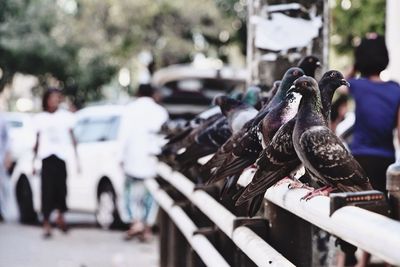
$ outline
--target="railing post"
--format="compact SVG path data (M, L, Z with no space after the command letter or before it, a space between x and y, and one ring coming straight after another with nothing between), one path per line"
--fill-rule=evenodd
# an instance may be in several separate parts
M234 222L233 228L235 229L241 226L246 226L263 239L266 240L268 235L268 221L264 218L251 218L243 217L241 218L237 218ZM242 267L242 266L247 267L252 267L257 265L247 257L240 249L236 247L235 254L235 266Z
M217 249L225 259L228 263L228 264L232 266L237 266L235 265L235 261L234 254L235 256L236 247L232 240L223 232L220 229L216 234L217 239L216 240L216 247Z
M279 207L271 202L267 201L265 209L265 216L269 222L269 243L284 256L290 261L297 266L303 266L307 267L312 266L318 266L315 259L316 255L313 253L312 236L313 230L311 224L307 222L287 211Z
M185 238L179 230L172 220L169 220L168 252L169 254L168 259L168 266L171 267L186 267L187 265L186 261L187 253L187 243Z
M187 267L205 267L206 265L202 262L200 258L195 251L191 248L190 247L188 252L187 259Z
M159 213L158 217L159 221L159 241L160 261L160 267L167 267L168 265L168 240L169 224L169 220L170 220L167 214L163 209L159 209Z
M386 188L388 192L388 195L391 212L391 217L397 220L400 220L400 163L397 163L397 162L390 165L387 170L386 184Z
M235 250L234 261L234 265L232 266L239 267L254 267L258 266L248 258L240 249L236 247Z

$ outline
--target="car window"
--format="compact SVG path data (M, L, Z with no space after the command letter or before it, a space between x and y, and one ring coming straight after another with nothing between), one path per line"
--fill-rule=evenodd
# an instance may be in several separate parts
M18 120L16 120L8 119L7 122L7 126L10 128L19 128L23 127L23 122Z
M74 133L78 142L78 143L95 142L110 141L116 139L120 122L120 116L106 116L104 117L91 117L80 119L77 122L74 128Z

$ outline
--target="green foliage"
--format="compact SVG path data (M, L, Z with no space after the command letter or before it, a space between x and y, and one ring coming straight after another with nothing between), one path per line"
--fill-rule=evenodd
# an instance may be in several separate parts
M369 1L363 0L333 0L335 5L332 11L332 44L339 54L345 54L351 52L355 44L356 44L360 37L364 37L367 32L376 32L380 34L385 34L385 12L386 0L380 0Z
M223 58L227 58L224 47L239 42L245 45L245 38L237 38L237 31L244 28L242 22L237 20L238 8L237 0L195 0L191 1L181 0L104 0L100 1L86 0L1 0L0 5L0 66L4 74L0 82L0 91L12 78L15 72L37 75L44 86L49 80L58 80L70 95L78 102L101 98L101 86L110 82L120 67L131 66L138 53L144 49L152 52L155 56L157 67L190 61L194 53L198 52Z

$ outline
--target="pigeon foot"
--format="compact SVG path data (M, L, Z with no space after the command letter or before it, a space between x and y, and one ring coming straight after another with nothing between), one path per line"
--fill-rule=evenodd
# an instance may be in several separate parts
M323 187L318 189L314 189L314 190L308 193L303 197L302 196L301 200L305 200L307 201L317 196L329 196L329 195L334 189L333 187L329 186L325 186Z
M291 184L290 183L294 181L290 178L288 177L286 177L282 179L275 184L274 187L287 183Z
M289 182L288 188L291 189L301 189L299 188L307 189L311 191L312 191L316 190L312 187L308 186L305 184L297 180L291 180L293 181Z

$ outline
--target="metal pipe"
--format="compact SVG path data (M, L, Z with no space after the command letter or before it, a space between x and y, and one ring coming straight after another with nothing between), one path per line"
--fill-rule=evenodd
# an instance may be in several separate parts
M339 209L331 216L329 216L329 197L316 197L308 201L301 201L301 199L308 191L304 189L289 190L286 183L281 185L272 187L267 190L266 198L273 203L287 210L301 218L338 237L394 265L400 265L400 253L397 252L400 247L400 223L387 217L356 207L349 206Z
M152 179L148 179L144 182L146 186L162 209L167 213L176 226L180 231L205 264L208 266L230 266L213 246L207 238L202 235L194 235L192 234L198 230L196 226L187 215L180 207L174 205L174 201L169 196L166 192L159 188L157 182Z
M284 266L295 266L280 254L277 254L276 250L270 246L261 238L248 228L249 227L241 226L235 229L232 235L232 238L235 244L255 263L259 266L275 266L279 267Z
M180 173L174 171L167 165L163 163L159 163L158 174L164 179L174 186L191 201L208 217L230 238L232 239L237 246L247 250L246 245L249 240L244 239L241 237L235 241L233 237L234 233L233 225L236 218L232 213L227 210L213 198L203 191L199 190L194 191L194 185L190 180ZM252 238L253 242L260 244L263 242L262 250L268 254L261 254L254 258L247 255L253 262L259 262L261 257L263 257L265 263L273 262L288 263L279 266L294 266L278 252L270 246L261 238L252 231L246 227L248 231L253 233ZM246 240L246 244L241 243ZM255 257L255 254L251 255ZM265 266L271 266L270 264Z

